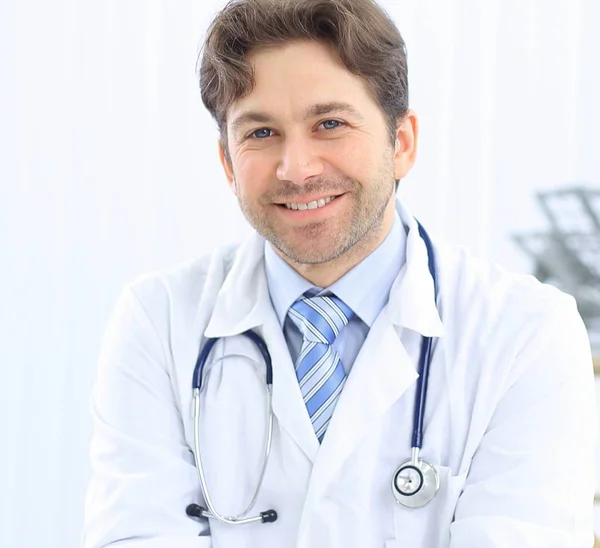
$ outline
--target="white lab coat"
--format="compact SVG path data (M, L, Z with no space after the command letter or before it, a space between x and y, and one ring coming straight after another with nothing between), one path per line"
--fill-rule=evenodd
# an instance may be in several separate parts
M262 238L255 234L240 246L221 249L210 256L137 279L123 291L106 334L91 403L95 429L91 449L93 477L87 493L84 548L113 546L121 548L549 548L592 547L593 456L596 430L592 365L587 335L572 298L529 277L508 274L499 267L476 260L463 249L434 241L441 290L437 309L424 244L408 211L398 202L399 215L408 229L406 263L392 287L389 301L375 321L350 373L321 447L314 436L282 331L270 302L264 268ZM239 334L252 327L265 339L273 359L273 444L267 472L253 514L274 507L280 516L276 523L233 526L195 521L184 514L187 504L203 501L194 464L191 379L200 346L206 337L227 337L217 345L206 368L201 414L202 455L214 504L228 516L242 511L252 498L261 463L266 430L265 368L255 347ZM439 494L428 506L411 511L395 503L390 480L398 464L409 458L419 348L422 335L438 337L430 373L422 457L436 466L442 480Z

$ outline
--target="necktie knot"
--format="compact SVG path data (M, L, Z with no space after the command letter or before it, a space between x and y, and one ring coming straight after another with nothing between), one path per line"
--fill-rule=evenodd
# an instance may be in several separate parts
M302 333L305 340L318 343L322 343L331 345L353 316L353 311L340 299L331 293L326 295L309 297L304 296L299 299L290 307L289 316Z

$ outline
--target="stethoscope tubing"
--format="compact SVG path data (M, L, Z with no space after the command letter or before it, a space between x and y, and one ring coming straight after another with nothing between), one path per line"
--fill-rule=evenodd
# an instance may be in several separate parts
M424 337L422 343L419 361L419 378L421 382L417 382L414 412L414 422L411 447L414 455L414 449L421 449L423 441L423 429L429 374L429 370L431 361L432 343L432 337ZM437 268L433 250L433 245L429 236L421 224L417 221L419 232L426 246L428 257L428 267L434 283L434 296L437 306L438 289Z
M200 352L195 365L192 382L192 390L196 389L201 390L202 387L203 373L204 366L213 347L220 338L216 337L207 339ZM251 340L260 351L265 363L266 371L266 376L265 381L268 386L272 386L273 379L272 362L271 357L265 342L258 334L251 330L247 330L242 334Z
M268 401L267 418L268 428L263 465L255 493L248 507L242 512L234 516L224 516L218 513L212 501L207 485L201 454L199 436L200 398L200 389L195 387L193 404L194 410L194 446L197 472L208 510L202 510L202 517L215 518L222 522L229 524L245 524L260 521L264 521L264 512L260 515L249 518L244 517L250 512L254 506L258 497L264 479L272 445L273 416L272 407L272 385L267 385Z

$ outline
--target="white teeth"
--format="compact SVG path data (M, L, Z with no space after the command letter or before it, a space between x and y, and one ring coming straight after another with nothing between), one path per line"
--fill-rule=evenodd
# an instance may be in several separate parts
M336 196L332 196L327 198L318 200L319 201L313 201L309 203L303 203L297 204L295 203L285 204L286 208L295 210L299 210L316 209L324 206L331 202Z

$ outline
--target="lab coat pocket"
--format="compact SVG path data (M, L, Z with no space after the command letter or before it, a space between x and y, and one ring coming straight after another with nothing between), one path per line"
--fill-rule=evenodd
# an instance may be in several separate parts
M450 526L454 518L455 509L466 479L467 473L453 474L450 468L443 466L435 465L440 479L440 488L433 500L425 506L420 508L407 508L396 503L394 510L394 528L396 537L395 544L390 541L386 542L385 548L398 548L406 546L417 546L424 548L447 548L450 540Z

